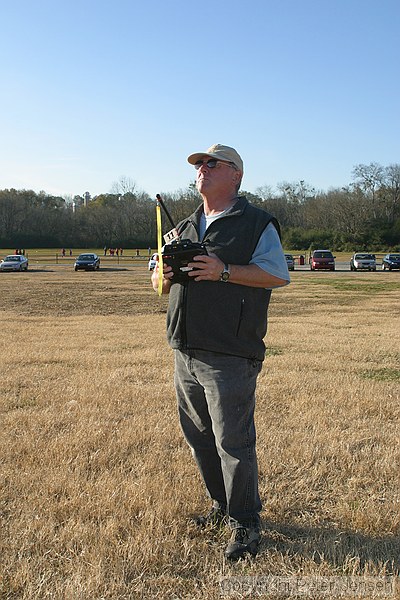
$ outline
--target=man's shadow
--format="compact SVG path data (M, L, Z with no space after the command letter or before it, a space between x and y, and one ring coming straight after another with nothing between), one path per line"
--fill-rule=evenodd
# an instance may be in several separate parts
M400 539L399 535L374 537L345 530L341 531L333 528L304 527L279 523L263 520L263 539L260 550L275 550L285 555L303 557L312 560L317 564L323 561L329 562L334 568L340 568L348 565L349 559L353 559L357 565L359 574L368 565L380 568L384 565L386 566L386 575L400 576Z

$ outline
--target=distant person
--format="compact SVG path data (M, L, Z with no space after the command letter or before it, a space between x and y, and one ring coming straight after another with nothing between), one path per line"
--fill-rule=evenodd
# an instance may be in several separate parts
M194 213L176 225L181 238L205 243L209 255L197 255L189 265L188 282L174 282L172 268L165 264L162 291L169 294L167 321L167 339L175 354L175 383L181 427L194 456L211 501L210 513L195 520L198 526L220 526L228 521L232 536L225 552L226 559L237 560L247 553L257 555L260 536L260 513L262 507L258 489L258 475L254 418L256 381L265 355L264 337L267 329L267 314L272 288L289 284L290 278L279 235L279 224L271 214L250 204L245 196L237 196L243 174L243 162L236 149L217 144L207 150L190 155L187 160L197 170L196 185L204 201ZM157 263L152 275L153 288L158 291L159 271Z
M108 255L107 254L107 246L104 246L103 251L104 249L104 256Z

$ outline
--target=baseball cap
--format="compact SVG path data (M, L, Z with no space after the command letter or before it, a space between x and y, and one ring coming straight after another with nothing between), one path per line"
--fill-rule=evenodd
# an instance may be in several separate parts
M204 157L208 157L232 163L237 167L237 169L243 173L243 162L240 156L237 151L233 148L225 145L219 144L214 144L204 152L198 152L190 155L187 159L189 163L193 165Z

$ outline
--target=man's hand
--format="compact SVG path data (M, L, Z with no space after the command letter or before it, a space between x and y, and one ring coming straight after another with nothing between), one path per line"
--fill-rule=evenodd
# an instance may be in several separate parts
M220 281L220 276L224 268L224 264L216 255L212 253L208 255L199 255L193 257L193 262L187 264L195 270L188 272L189 277L193 277L195 281L209 280L210 281Z
M163 271L162 294L168 294L170 290L172 284L171 279L173 275L172 267L167 265L164 262L163 267ZM152 284L154 291L158 292L159 286L159 274L160 276L159 267L159 262L157 261L156 265L153 271L151 278Z

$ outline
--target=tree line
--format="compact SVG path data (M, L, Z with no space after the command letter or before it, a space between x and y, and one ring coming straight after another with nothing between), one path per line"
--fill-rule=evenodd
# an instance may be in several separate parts
M283 246L295 250L304 250L327 246L334 250L368 250L375 251L400 250L400 164L394 164L384 167L376 163L356 165L352 172L352 182L344 187L318 191L304 181L280 183L275 189L267 185L259 187L254 192L240 191L252 203L274 214L281 223ZM0 248L60 247L75 247L79 248L108 247L139 248L156 246L156 202L145 193L137 190L134 182L123 177L114 184L110 193L100 194L87 202L80 196L68 199L30 190L0 189ZM186 188L161 195L174 221L178 222L193 211L202 201L193 183ZM163 221L164 232L172 227L164 216Z

